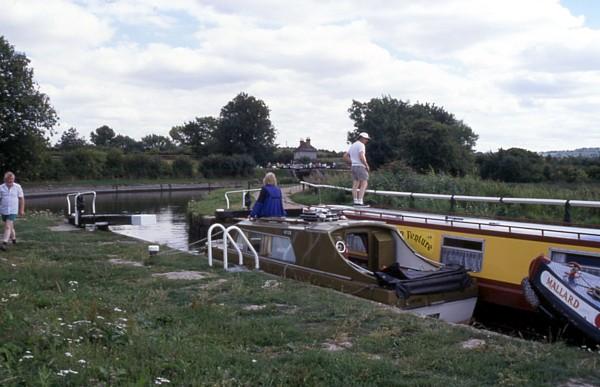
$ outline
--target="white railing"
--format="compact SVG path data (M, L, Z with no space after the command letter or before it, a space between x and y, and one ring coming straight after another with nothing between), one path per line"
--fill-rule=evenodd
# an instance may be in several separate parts
M79 216L78 199L80 196L93 195L92 204L92 214L96 214L96 209L95 205L96 201L96 197L97 195L95 191L87 191L81 192L71 193L66 195L67 207L67 212L68 216L74 215L74 222L77 227L79 224ZM71 197L74 197L74 214L71 213Z
M377 195L397 197L430 199L464 201L472 201L493 203L514 204L528 204L551 205L557 205L564 206L568 204L573 207L577 207L600 208L600 201L588 201L582 200L560 199L534 198L489 197L441 194L434 194L392 191L378 190L369 189L365 192ZM352 188L329 185L319 184L315 184L302 181L301 184L313 188L323 188L350 191L351 193Z
M221 229L223 236L223 261L224 269L228 270L228 245L230 241L232 243L238 255L238 259L239 265L243 265L243 255L236 241L231 237L230 232L233 231L237 231L239 235L241 235L243 241L253 255L255 260L255 269L259 269L259 260L257 252L239 227L233 225L226 228L221 223L215 223L209 227L207 239L208 249L208 256L209 266L212 266L212 233L215 228Z
M224 194L226 202L227 209L231 208L230 207L230 201L228 195L231 194L238 193L242 193L242 208L246 208L246 193L252 192L256 192L262 190L259 188L255 189L248 189L240 190L228 191Z

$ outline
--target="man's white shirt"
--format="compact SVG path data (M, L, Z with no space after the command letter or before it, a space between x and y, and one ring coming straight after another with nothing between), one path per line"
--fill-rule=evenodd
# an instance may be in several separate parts
M364 166L364 164L361 160L360 155L361 152L365 153L365 144L360 141L355 141L350 147L348 151L348 153L350 157L352 166Z
M19 198L24 198L23 190L19 184L15 183L10 188L5 184L0 185L0 214L5 215L18 214L19 210Z

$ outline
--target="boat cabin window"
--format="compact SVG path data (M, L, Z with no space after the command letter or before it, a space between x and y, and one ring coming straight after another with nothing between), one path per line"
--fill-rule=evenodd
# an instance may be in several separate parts
M457 264L465 267L468 271L477 272L481 271L483 256L483 248L484 244L482 240L462 238L448 236L444 236L443 239L441 253L441 262L447 264Z
M570 262L574 262L578 263L581 267L583 271L589 272L595 275L600 275L600 254L596 254L588 252L579 251L575 251L557 250L551 249L550 253L550 257L552 261L566 264Z
M286 237L274 236L269 236L271 245L270 250L266 255L272 258L288 262L295 263L296 259L292 245L290 239Z
M349 251L367 254L368 252L368 233L365 232L361 233L350 233L346 235L346 246Z
M292 263L296 262L295 254L291 242L290 238L253 232L249 232L247 236L251 244L259 255ZM249 249L242 243L240 236L237 241L243 252L249 252Z

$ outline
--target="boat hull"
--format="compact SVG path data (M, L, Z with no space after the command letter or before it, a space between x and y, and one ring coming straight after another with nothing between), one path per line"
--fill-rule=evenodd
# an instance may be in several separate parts
M438 294L425 294L413 295L406 298L398 297L397 291L384 288L376 284L358 281L349 277L284 262L266 257L259 256L260 269L266 272L283 277L309 283L317 286L330 288L354 296L397 307L401 310L422 316L435 318L454 323L470 323L477 299L477 284L475 283L463 290ZM254 268L254 257L248 254L243 254L243 264L250 268ZM222 258L222 242L213 244L213 257ZM232 249L228 249L228 255L233 257L236 252Z
M564 318L596 342L600 343L600 300L595 300L587 294L588 284L600 284L600 277L581 272L576 276L569 275L571 269L566 265L555 263L543 257L538 257L532 261L530 268L529 281L532 287L539 298L540 305L551 311L556 317Z

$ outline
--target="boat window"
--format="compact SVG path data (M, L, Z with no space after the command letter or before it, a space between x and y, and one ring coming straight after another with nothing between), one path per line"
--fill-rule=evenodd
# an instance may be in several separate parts
M286 237L274 236L270 236L270 252L266 255L272 258L288 262L295 263L296 259L292 245L290 239Z
M483 240L479 240L445 236L444 235L441 252L441 262L447 264L457 264L465 267L468 271L477 272L481 271L483 256Z
M261 254L262 241L265 236L261 234L253 232L249 232L246 236L253 247L258 254ZM238 234L236 240L238 246L242 252L250 252L249 248L243 240L242 236Z
M551 249L550 254L551 260L556 262L563 263L575 262L579 264L583 271L589 272L595 275L600 275L600 254L596 254L588 252L578 251L555 250Z
M357 252L366 254L368 251L368 233L350 233L346 235L346 245L348 250L353 252Z

